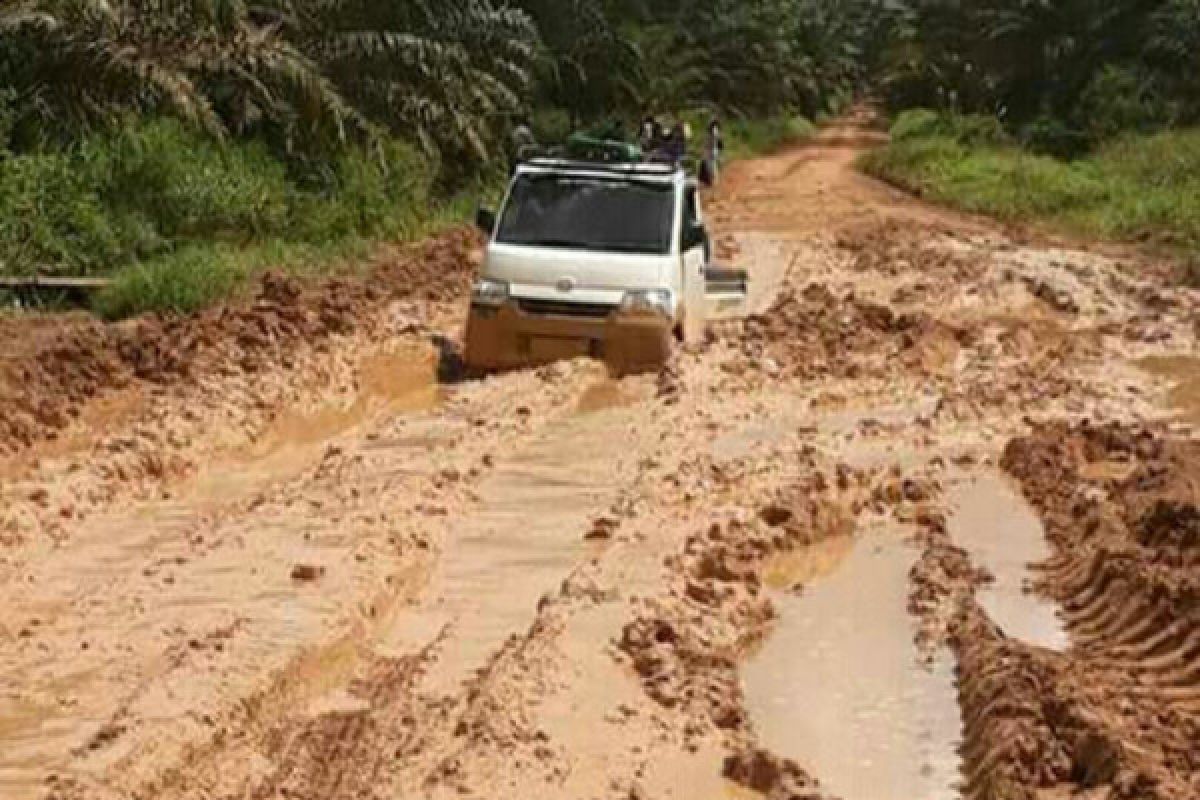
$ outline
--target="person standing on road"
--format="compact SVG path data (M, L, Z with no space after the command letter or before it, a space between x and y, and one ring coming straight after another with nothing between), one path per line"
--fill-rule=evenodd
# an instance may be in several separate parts
M512 155L510 167L510 172L515 170L517 164L524 158L528 157L537 146L537 142L527 119L523 116L517 118L515 126L512 131L511 136Z
M708 125L705 150L705 157L708 163L708 174L710 181L710 185L715 185L718 178L721 154L723 147L722 131L718 115L714 113Z
M644 153L650 154L658 147L659 131L659 126L657 121L653 115L647 115L643 120L639 129L639 144Z
M687 132L683 122L677 122L672 129L665 147L670 162L675 165L679 165L686 158L687 152Z

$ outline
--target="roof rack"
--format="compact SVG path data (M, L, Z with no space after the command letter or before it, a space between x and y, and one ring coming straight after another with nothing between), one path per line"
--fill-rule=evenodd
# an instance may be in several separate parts
M622 141L595 137L577 133L571 135L563 145L548 147L534 145L524 148L519 154L521 163L545 167L598 170L629 175L660 176L670 176L682 170L682 166L650 158L638 145Z
M670 177L685 170L683 166L658 162L630 162L626 163L582 160L557 156L540 155L522 160L522 164L529 166L553 169L601 172L626 176L657 177Z

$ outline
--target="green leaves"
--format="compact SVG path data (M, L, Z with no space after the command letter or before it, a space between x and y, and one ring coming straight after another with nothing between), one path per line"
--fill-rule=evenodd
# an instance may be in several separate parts
M16 90L17 129L68 139L118 120L124 112L151 113L165 111L217 137L243 132L250 123L265 120L285 130L285 139L301 126L341 138L348 123L358 122L356 112L348 107L315 65L288 41L276 26L256 23L241 0L197 0L165 4L156 0L24 0L0 13L0 84Z
M1054 151L1070 155L1127 127L1139 128L1200 119L1200 2L1196 0L985 0L969 3L946 0L911 0L890 38L882 83L894 108L917 105L1000 114L1013 131L1025 134L1026 141L1045 143Z
M498 140L498 120L517 109L529 88L536 33L526 14L482 0L455 0L434 5L420 0L379 3L362 0L265 0L252 8L241 0L118 0L21 0L0 12L0 85L14 89L14 128L31 132L26 148L49 132L68 140L118 120L123 113L169 113L217 137L260 134L292 152L309 153L338 148L348 137L382 127L426 143L444 154L483 160Z

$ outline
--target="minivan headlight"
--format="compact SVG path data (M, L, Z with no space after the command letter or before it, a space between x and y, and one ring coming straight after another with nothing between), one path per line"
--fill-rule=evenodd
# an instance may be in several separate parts
M479 279L474 286L472 296L472 302L477 305L495 308L503 305L509 300L509 283L487 279Z
M626 292L620 305L620 312L628 314L654 314L669 317L674 317L674 298L670 290L660 289L636 290Z

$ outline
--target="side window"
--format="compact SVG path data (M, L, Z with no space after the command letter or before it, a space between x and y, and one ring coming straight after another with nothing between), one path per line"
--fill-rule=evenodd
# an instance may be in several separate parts
M695 242L689 241L690 232L698 221L698 208L697 193L695 187L688 187L685 191L684 198L683 213L681 229L681 252L686 252L696 246Z
M686 188L685 197L684 219L685 225L699 221L699 211L697 195L697 190L693 187Z

